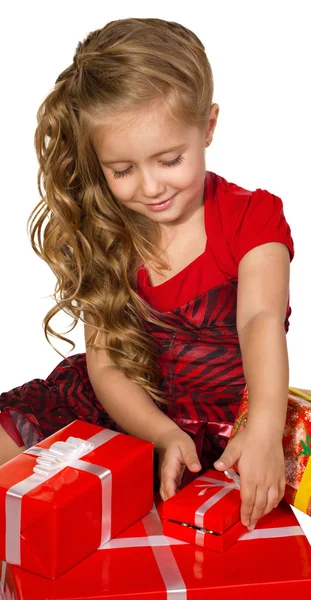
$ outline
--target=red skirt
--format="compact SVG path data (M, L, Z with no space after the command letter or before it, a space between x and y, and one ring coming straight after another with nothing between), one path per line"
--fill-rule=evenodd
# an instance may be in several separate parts
M126 433L106 412L96 397L87 373L86 354L82 353L70 356L59 363L46 379L34 379L22 385L0 395L0 424L18 445L29 448L76 419L86 421L121 432ZM213 462L218 459L226 446L232 429L232 425L217 423L210 424L205 421L192 422L185 419L176 419L176 423L191 436L195 443L204 470L208 468L213 468ZM189 482L193 476L186 470L183 485ZM159 405L159 407L165 411L166 405Z

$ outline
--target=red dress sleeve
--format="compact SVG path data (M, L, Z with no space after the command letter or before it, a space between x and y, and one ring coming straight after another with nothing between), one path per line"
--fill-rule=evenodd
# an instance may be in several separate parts
M290 261L292 261L294 254L294 245L289 224L287 222L284 213L282 200L277 196L263 189L257 189L249 194L233 194L234 201L223 216L223 224L226 226L228 239L232 252L237 263L238 264L245 254L253 248L260 245L270 242L280 242L287 246L290 254Z

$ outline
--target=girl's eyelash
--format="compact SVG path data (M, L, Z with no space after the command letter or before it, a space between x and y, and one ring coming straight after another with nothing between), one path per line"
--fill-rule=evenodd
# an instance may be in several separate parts
M166 162L162 162L163 166L169 167L174 166L184 161L184 157L181 155L172 161ZM123 177L129 174L132 167L130 167L124 171L113 171L113 174L114 178L118 178Z

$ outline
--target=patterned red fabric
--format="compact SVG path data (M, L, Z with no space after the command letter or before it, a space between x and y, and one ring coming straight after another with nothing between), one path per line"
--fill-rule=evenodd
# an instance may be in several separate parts
M76 419L83 420L120 431L123 431L109 416L98 401L93 390L87 371L85 353L73 355L61 361L46 379L35 379L0 395L0 423L10 435L7 424L4 418L4 413L9 412L12 416L24 445L28 448Z
M207 240L204 252L178 273L160 285L152 286L146 269L143 265L138 273L138 290L145 300L162 312L168 312L179 307L226 282L238 278L238 269L239 263L245 254L254 247L269 242L280 242L287 246L292 261L294 254L294 247L290 228L285 218L281 199L265 190L257 189L254 193L229 182L222 177L207 170L205 179L204 196L204 221ZM290 313L289 304L287 318Z
M146 269L143 265L138 274L138 289L141 296L162 313L161 320L181 328L183 332L176 334L165 328L148 323L144 326L158 343L159 354L158 362L163 378L161 387L165 390L165 398L171 402L167 414L174 420L182 418L198 421L233 423L245 384L236 321L238 276L238 265L243 256L255 246L270 241L276 241L287 245L292 260L294 253L293 241L283 211L282 200L264 190L248 191L211 172L207 172L205 180L204 207L204 220L207 239L204 252L184 269L160 285L152 286ZM288 300L287 312L284 327L288 331L291 310Z
M158 349L157 361L161 374L161 386L170 405L159 405L164 412L195 439L204 468L210 468L212 463L222 452L231 433L227 426L232 426L239 407L245 383L236 324L238 265L244 254L257 245L276 240L288 246L292 261L294 249L289 227L285 219L281 200L265 190L248 191L211 172L206 172L204 193L204 215L207 240L204 253L169 280L158 286L151 286L147 271L144 266L138 271L137 288L139 294L161 311L163 322L178 325L181 333L174 333L164 327L145 322L146 331L156 340ZM36 379L0 395L0 423L10 433L2 418L4 413L10 413L17 431L25 446L29 447L77 418L121 431L104 410L95 395L87 373L85 354L76 354L61 362L45 380ZM284 326L287 333L291 311L289 301Z
M159 352L158 363L162 376L161 389L165 390L165 399L171 403L165 412L174 420L178 418L190 419L194 421L233 422L240 402L245 383L243 372L241 354L235 322L237 283L233 280L209 291L181 307L162 315L162 319L168 323L183 327L183 333L170 332L164 327L147 323L146 328L158 343Z

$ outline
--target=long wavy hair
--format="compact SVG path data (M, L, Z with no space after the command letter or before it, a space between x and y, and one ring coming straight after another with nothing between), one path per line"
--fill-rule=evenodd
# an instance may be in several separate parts
M73 318L71 330L81 321L85 323L85 312L93 317L95 332L86 346L105 348L110 359L131 380L139 384L156 401L162 402L156 343L146 331L144 321L162 324L161 315L141 298L136 291L137 272L140 265L152 261L160 270L169 268L158 252L160 236L158 224L140 213L132 211L118 201L109 188L91 141L91 132L97 118L147 106L160 99L172 117L200 128L206 127L213 97L213 75L203 44L193 32L180 24L155 18L129 18L109 22L102 28L92 32L77 46L72 64L59 75L52 90L38 108L35 147L39 163L38 187L41 200L32 211L27 222L31 244L35 252L50 266L57 280L52 297L57 304L44 316L43 325L46 339L60 355L66 358L50 341L48 335L59 338L75 347L74 342L53 330L49 322L61 309ZM106 345L95 344L99 330L105 334Z

